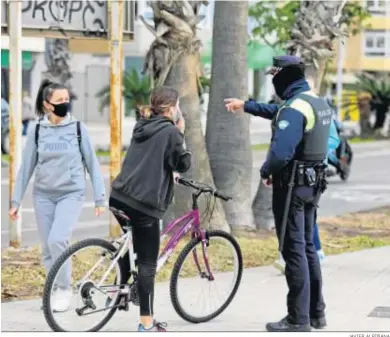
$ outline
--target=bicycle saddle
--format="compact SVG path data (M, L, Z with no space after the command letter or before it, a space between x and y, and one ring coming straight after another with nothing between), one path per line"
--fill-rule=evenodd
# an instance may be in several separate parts
M129 216L124 212L121 210L119 210L113 207L109 207L109 210L115 215L119 217L125 219L123 220L129 221L131 220Z

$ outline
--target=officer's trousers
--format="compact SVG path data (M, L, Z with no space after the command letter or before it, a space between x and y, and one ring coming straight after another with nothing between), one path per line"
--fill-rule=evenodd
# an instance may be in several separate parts
M313 241L313 229L315 221L315 216L316 206L314 203L315 195L315 191L313 187L300 186L293 189L282 254L286 263L285 274L289 290L287 297L288 317L290 322L296 324L308 324L311 318L319 318L324 316L324 312L325 306L322 294L322 278L320 264ZM280 232L285 205L287 192L287 187L280 187L277 181L274 181L272 206L275 219L275 224L278 237L280 237Z

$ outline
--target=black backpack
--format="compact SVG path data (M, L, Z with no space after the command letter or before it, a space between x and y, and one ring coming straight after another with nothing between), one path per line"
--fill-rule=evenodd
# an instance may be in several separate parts
M82 154L81 147L81 142L82 138L81 133L81 128L80 121L78 121L76 122L77 134L77 138L80 151L81 155ZM36 125L35 132L35 142L37 149L38 147L39 133L40 125L40 124L39 121Z

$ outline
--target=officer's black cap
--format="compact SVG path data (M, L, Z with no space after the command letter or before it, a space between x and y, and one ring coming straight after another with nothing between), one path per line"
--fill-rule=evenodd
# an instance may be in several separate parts
M292 55L283 55L285 56L281 56L273 57L273 66L267 73L267 74L271 74L272 73L277 69L281 69L290 66L299 66L304 67L304 64L300 58L296 56Z

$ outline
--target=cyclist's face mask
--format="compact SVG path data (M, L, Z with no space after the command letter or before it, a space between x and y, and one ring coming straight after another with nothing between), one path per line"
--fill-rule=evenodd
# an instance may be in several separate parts
M278 72L275 75L272 80L273 85L276 93L279 98L284 99L283 95L286 90L290 85L296 81L304 78L304 71L303 67L299 66L290 66L283 68Z
M171 107L170 110L171 118L176 124L180 118L182 114L180 109L179 102L180 101L178 101L175 107Z

